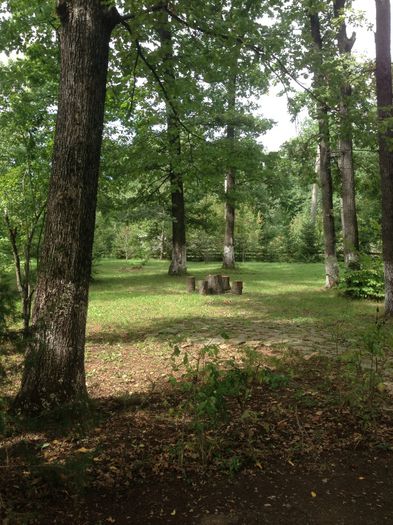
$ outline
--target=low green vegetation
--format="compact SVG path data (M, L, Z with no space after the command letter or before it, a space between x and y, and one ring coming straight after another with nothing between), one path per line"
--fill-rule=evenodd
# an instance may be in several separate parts
M367 325L372 323L379 303L370 301L351 301L334 291L325 291L323 277L324 271L322 263L262 263L252 262L239 264L237 269L230 272L230 280L244 280L244 295L201 296L197 293L189 295L186 290L186 278L174 278L166 275L167 261L150 261L141 269L136 261L126 263L120 260L102 260L97 269L96 277L91 287L88 323L89 342L110 340L115 341L148 339L175 340L206 335L237 337L246 331L252 340L253 330L257 336L276 328L281 331L286 341L288 330L298 330L300 335L295 339L308 339L314 330L327 330L329 339L333 341L338 337L355 338ZM188 274L201 279L212 273L222 273L219 263L188 263Z

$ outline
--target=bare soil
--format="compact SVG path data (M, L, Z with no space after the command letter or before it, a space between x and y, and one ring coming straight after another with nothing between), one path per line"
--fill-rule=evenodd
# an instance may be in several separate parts
M89 412L60 414L44 421L19 421L10 419L0 449L0 523L7 524L159 524L205 525L300 524L393 524L393 416L391 399L386 392L374 393L368 403L359 401L356 392L350 390L341 364L318 354L284 356L276 372L288 371L288 380L277 385L266 383L252 385L246 400L228 399L225 417L205 432L202 441L188 419L177 410L183 399L183 393L169 385L167 377L174 370L168 351L147 342L143 348L126 345L90 345L87 357L87 376L93 407ZM7 382L3 390L10 398L17 387L22 357L10 350L6 360ZM220 342L221 351L229 357L239 360L242 344ZM282 351L255 343L255 350L268 359L279 358ZM196 356L202 344L184 342L182 350Z

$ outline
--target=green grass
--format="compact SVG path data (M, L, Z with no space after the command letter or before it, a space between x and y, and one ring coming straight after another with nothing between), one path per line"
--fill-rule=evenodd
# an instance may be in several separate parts
M355 337L374 322L378 303L367 301L353 301L340 296L337 291L325 291L324 286L324 269L322 264L266 263L251 262L240 264L238 268L230 273L231 279L244 280L244 295L201 296L197 293L189 294L186 290L186 277L171 277L167 275L168 262L164 261L150 261L142 270L131 270L132 264L116 260L102 260L98 267L95 281L91 287L88 323L88 340L135 341L151 338L160 339L176 338L181 339L206 333L210 336L220 335L237 336L246 330L250 338L254 327L259 333L264 328L281 329L284 334L294 326L306 335L322 329L330 333L332 337ZM201 279L210 273L224 273L218 263L189 263L188 268L189 274Z

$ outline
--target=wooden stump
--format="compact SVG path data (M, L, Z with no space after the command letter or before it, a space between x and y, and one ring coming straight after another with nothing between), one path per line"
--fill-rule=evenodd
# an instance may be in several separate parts
M223 283L222 276L220 275L209 275L207 279L208 283L208 286L210 293L215 294L222 294L223 292Z
M187 280L187 291L190 293L195 292L196 285L195 278L196 277L188 277Z
M203 280L199 282L199 293L202 295L208 295L209 293L208 281L207 280Z
M242 295L243 289L243 281L234 281L232 285L231 293L238 295Z
M224 293L229 291L231 290L230 281L230 277L228 276L222 276L223 289Z

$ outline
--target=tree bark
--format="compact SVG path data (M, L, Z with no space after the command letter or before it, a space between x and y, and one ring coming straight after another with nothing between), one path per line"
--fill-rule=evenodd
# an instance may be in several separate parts
M42 410L55 406L86 399L87 395L85 380L84 359L85 332L95 219L96 199L102 136L110 34L120 19L117 9L107 7L99 0L58 0L57 9L60 20L61 77L52 169L45 227L36 295L33 313L33 339L27 351L21 388L15 402L17 407L26 410Z
M318 205L318 185L316 182L312 184L311 193L311 198L310 217L311 223L315 229L317 219ZM319 164L319 156L318 158L318 166ZM319 165L318 167L318 175L319 173Z
M349 83L344 81L340 88L340 111L339 166L342 182L342 195L343 211L342 215L343 221L343 238L345 263L347 267L357 266L359 258L359 248L358 225L356 207L355 177L353 159L353 151L352 124L349 112L349 104L352 93L352 87ZM347 30L345 20L343 20L340 25L337 37L339 53L344 57L349 56L356 40L356 33L352 34L351 39L347 35ZM334 0L333 4L335 17L337 18L343 15L343 11L346 6L347 0Z
M168 14L164 9L160 14L159 26L158 31L160 40L163 64L163 84L165 87L166 95L170 97L171 104L166 99L166 111L169 166L169 176L171 192L172 245L172 257L170 266L168 272L171 275L180 275L185 274L187 270L186 251L186 235L184 195L183 176L180 170L181 143L180 128L177 113L176 115L175 85L176 81L174 67L174 59L172 35Z
M380 123L379 132L379 158L382 200L382 236L385 277L385 315L393 316L393 151L392 147L393 141L393 132L391 120L393 116L393 99L391 57L390 47L391 43L391 9L389 0L376 0L376 81L378 113Z
M236 182L236 168L232 165L233 159L235 142L236 138L236 132L235 127L231 122L227 126L226 136L228 143L230 164L225 177L225 227L223 257L223 268L230 269L235 268L235 217L236 213L235 208L234 194ZM228 87L228 115L232 121L236 108L236 96L237 80L238 58L240 50L237 46L232 66L230 72L230 77Z
M338 284L339 276L339 272L336 253L336 238L333 209L333 188L331 172L331 161L330 140L328 108L321 100L317 100L317 106L319 137L319 171L321 187L323 216L324 243L325 253L325 260L326 288L332 288ZM322 87L325 81L323 73L321 72L323 43L320 30L319 18L318 14L310 14L311 34L314 47L317 56L314 68L314 85L317 89Z

